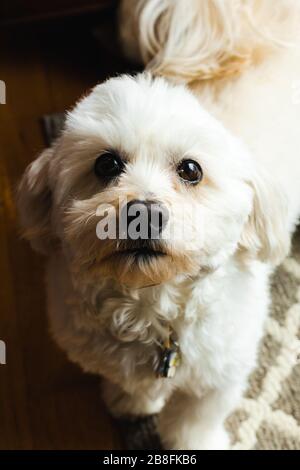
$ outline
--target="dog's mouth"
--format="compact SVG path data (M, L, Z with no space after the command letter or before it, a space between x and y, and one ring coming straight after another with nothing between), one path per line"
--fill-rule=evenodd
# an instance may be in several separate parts
M166 253L160 250L153 249L148 247L144 247L136 248L138 247L135 248L127 249L116 252L115 254L123 257L129 257L149 259L155 257L155 258L160 257L166 256Z
M167 256L167 254L161 245L162 244L152 242L148 243L138 242L132 242L128 245L129 244L120 245L117 250L110 255L115 259L123 260L123 261L131 259L135 262L140 261L148 261L159 258Z
M112 244L107 245L106 256L101 257L98 262L93 268L96 275L100 274L113 279L122 285L138 289L152 286L156 286L168 281L180 273L190 273L189 258L181 257L172 252L167 243L163 240L125 240L117 239Z

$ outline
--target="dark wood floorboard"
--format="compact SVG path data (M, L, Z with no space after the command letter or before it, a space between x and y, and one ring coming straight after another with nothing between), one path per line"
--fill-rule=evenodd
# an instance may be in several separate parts
M19 239L14 198L14 188L26 166L45 145L40 122L41 115L62 111L71 106L85 92L96 83L124 69L124 64L120 58L114 32L111 13L104 13L99 18L95 15L87 17L5 28L0 31L0 79L6 81L7 93L7 104L0 106L0 339L7 343L7 365L0 365L0 449L116 449L121 447L118 430L105 410L99 395L98 378L83 374L76 366L69 363L64 355L52 341L48 333L45 306L45 294L43 278L44 260L32 252L28 244ZM100 46L91 32L95 25L100 25Z

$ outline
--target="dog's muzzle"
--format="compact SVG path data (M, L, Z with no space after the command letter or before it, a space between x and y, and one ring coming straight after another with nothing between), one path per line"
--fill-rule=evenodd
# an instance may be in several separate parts
M165 255L163 239L163 232L169 220L169 213L166 207L160 203L150 201L132 200L121 208L119 222L119 231L118 254L124 256L133 256L135 260L144 259L142 260L157 258Z
M161 240L163 232L167 225L169 218L169 213L167 208L163 204L153 201L132 200L123 207L121 211L119 223L121 228L120 233L122 234L121 238L129 240Z

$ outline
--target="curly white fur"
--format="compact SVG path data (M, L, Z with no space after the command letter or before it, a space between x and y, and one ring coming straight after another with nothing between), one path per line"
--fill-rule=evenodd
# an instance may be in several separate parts
M270 0L188 0L123 0L122 5L120 27L125 51L131 58L141 59L153 73L169 77L177 81L189 82L239 74L253 63L260 61L262 56L275 47L284 46L293 41L293 30L298 29L299 7L297 0L274 1Z
M183 2L164 0L123 1L124 26L123 37L132 55L141 52L152 73L191 83L190 89L144 73L135 77L121 76L99 85L70 112L62 136L27 169L19 188L19 205L25 235L37 249L49 255L47 274L48 303L52 331L57 341L83 369L104 376L103 396L114 414L146 414L160 412L159 431L165 447L180 449L216 449L229 447L223 426L224 420L237 404L256 359L257 345L262 334L269 303L269 274L288 252L291 235L300 212L299 118L300 106L293 102L291 80L300 80L299 47L277 47L277 43L289 40L300 43L293 23L299 9L294 1L282 0L280 10L275 15L270 2L264 0L254 18L254 0L229 2L193 0L186 16L181 14ZM139 263L125 263L113 256L119 245L118 241L101 241L96 238L97 206L109 203L117 208L119 197L131 199L153 198L173 208L170 224L196 234L189 242L178 239L165 242L166 257ZM177 332L182 355L182 363L173 380L157 379L154 371L158 364L161 340L166 337L169 325ZM108 185L98 180L93 170L95 159L106 149L113 149L126 157L126 170L115 182ZM177 178L176 167L183 158L192 158L201 164L205 178L198 186L188 187ZM198 217L182 217L183 205ZM266 27L258 37L254 33L262 22ZM248 66L237 69L235 64L246 61ZM272 14L268 23L265 12ZM253 50L260 51L254 60Z

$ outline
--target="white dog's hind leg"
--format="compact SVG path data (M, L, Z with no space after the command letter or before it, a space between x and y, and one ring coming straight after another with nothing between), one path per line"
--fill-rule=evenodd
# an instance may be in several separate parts
M143 388L140 386L130 393L125 392L122 388L115 384L114 384L107 380L103 380L102 387L102 397L111 414L116 417L127 416L145 416L159 413L165 404L166 395L161 390L158 394L156 389L152 389L148 387Z
M230 413L238 404L242 390L241 386L235 385L225 390L216 390L208 392L203 398L188 395L178 391L172 398L164 409L159 419L159 432L163 445L165 449L191 450L223 450L228 449L230 445L230 441L224 426L224 421Z

